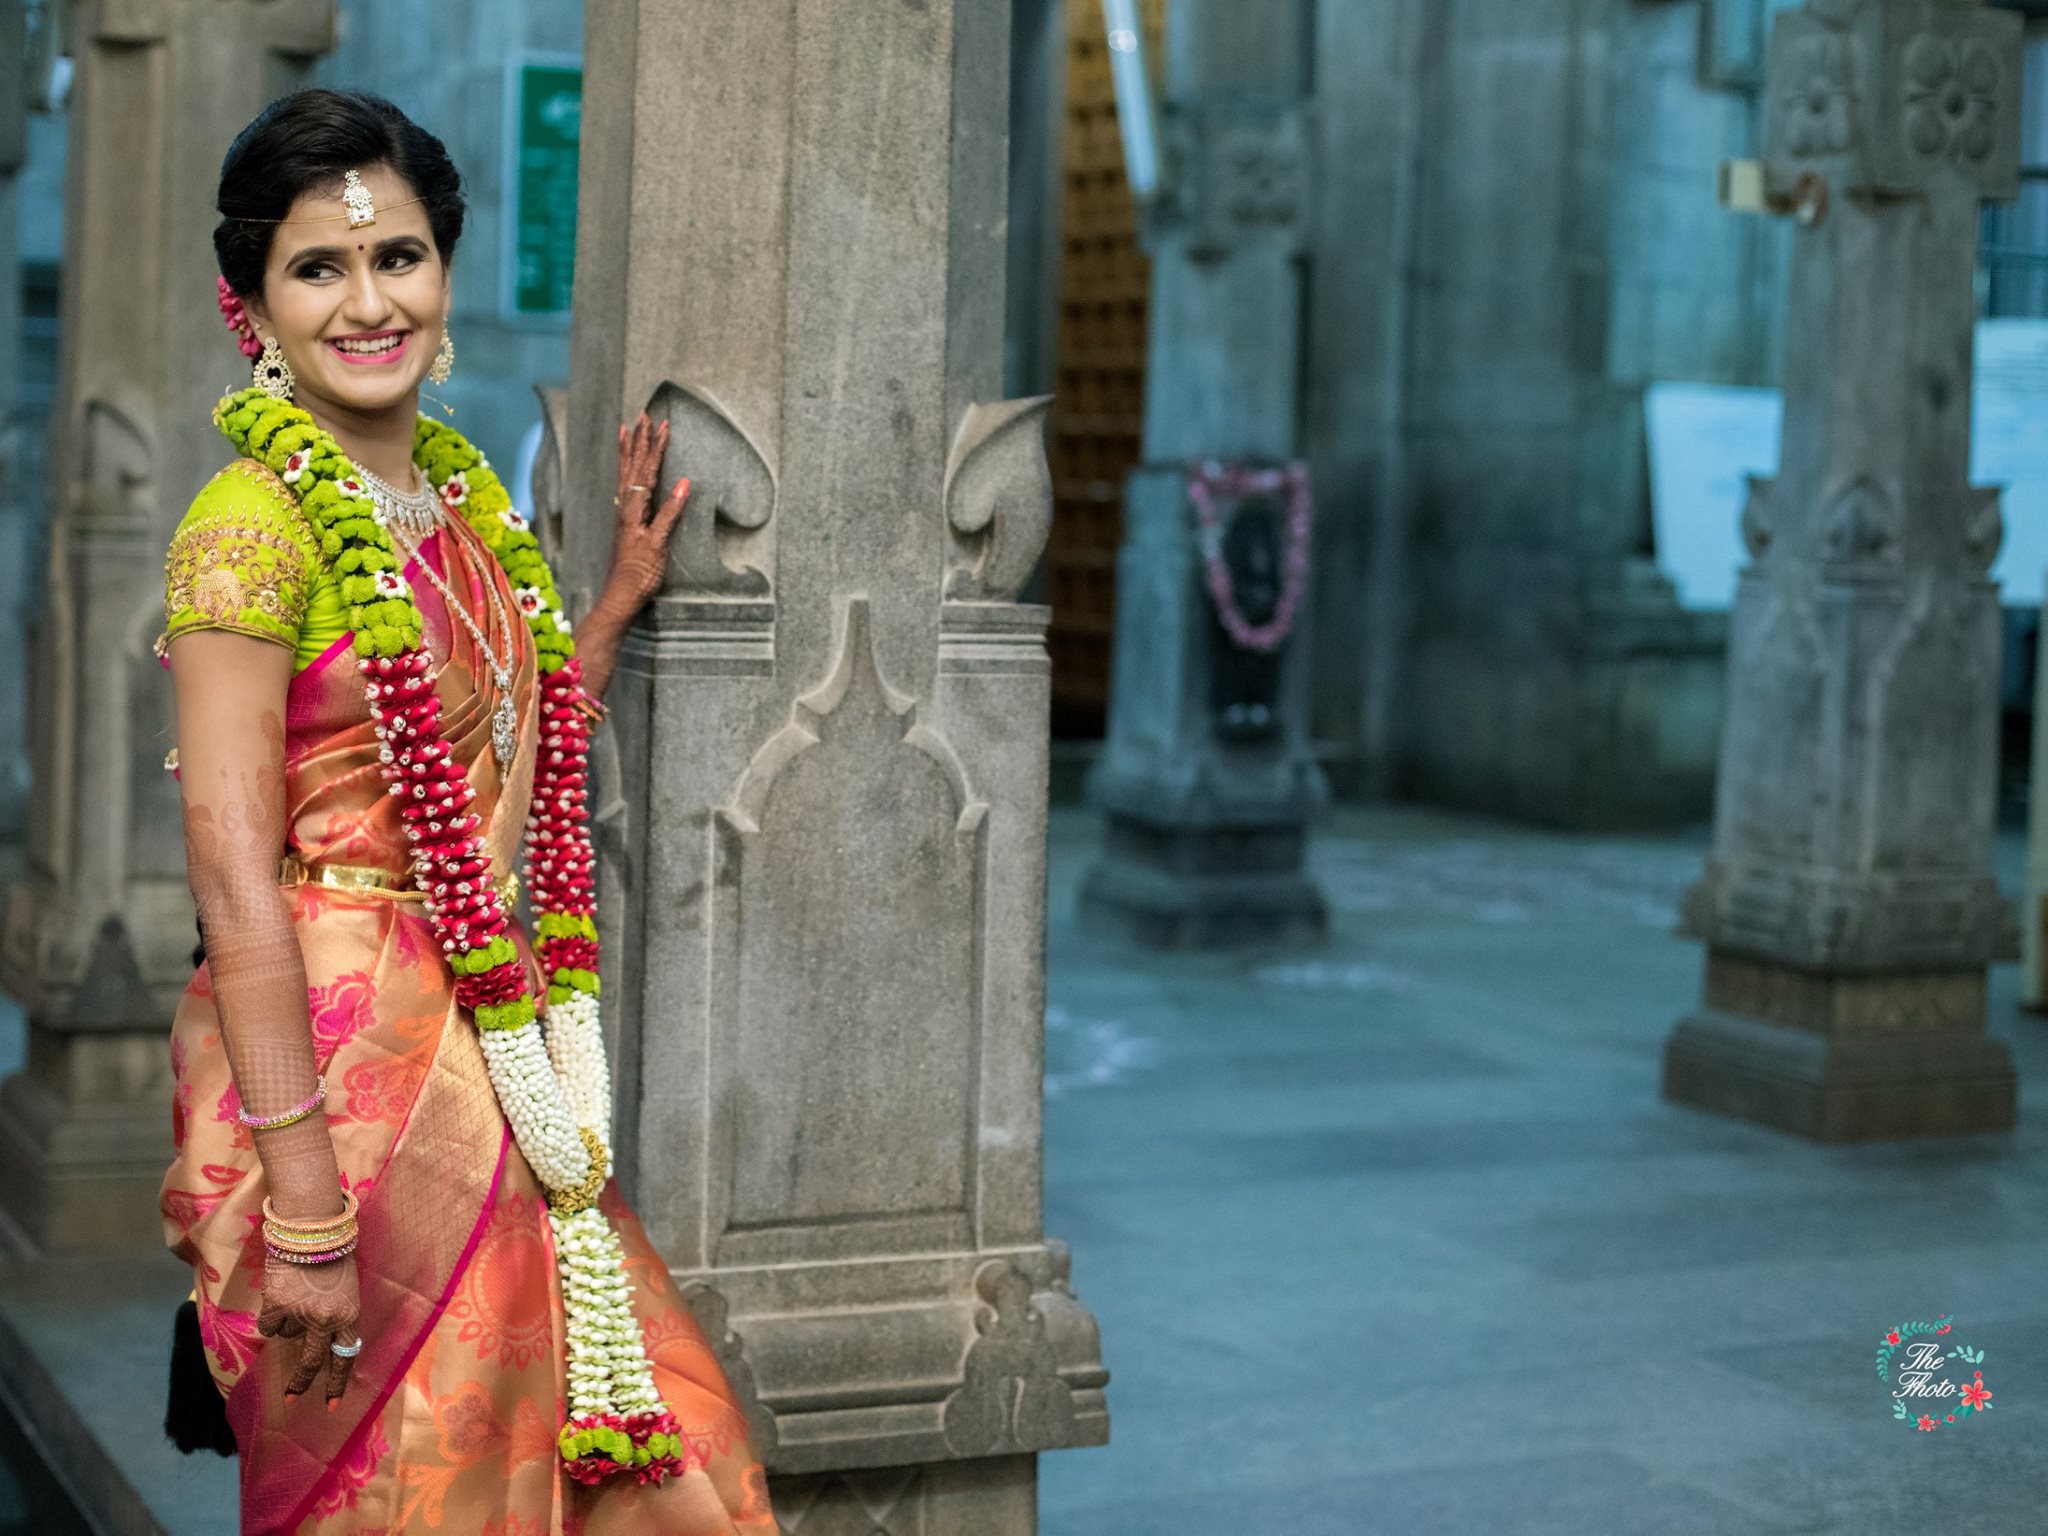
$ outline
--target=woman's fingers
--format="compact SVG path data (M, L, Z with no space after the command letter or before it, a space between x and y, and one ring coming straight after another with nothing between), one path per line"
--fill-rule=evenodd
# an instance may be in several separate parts
M258 1318L257 1326L260 1335L268 1337L295 1338L303 1329L302 1319L268 1301Z
M687 477L680 479L657 513L655 521L656 530L665 535L682 513L691 488L691 481Z
M306 1329L300 1343L300 1355L285 1389L286 1397L295 1397L307 1391L328 1360L332 1358L328 1345L333 1335L325 1330Z

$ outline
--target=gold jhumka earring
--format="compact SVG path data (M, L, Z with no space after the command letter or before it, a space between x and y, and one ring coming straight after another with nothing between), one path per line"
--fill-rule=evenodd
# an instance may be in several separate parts
M254 362L252 371L255 384L273 398L283 400L291 398L295 384L295 377L275 336L265 338L263 349Z
M437 385L446 385L451 375L454 356L454 349L451 336L444 323L444 329L437 355L429 371L429 378Z

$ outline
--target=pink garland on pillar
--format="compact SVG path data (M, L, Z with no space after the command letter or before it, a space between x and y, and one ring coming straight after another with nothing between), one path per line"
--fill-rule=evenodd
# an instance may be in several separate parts
M1253 468L1240 462L1211 460L1188 466L1187 495L1197 519L1200 549L1205 563L1206 584L1223 627L1240 649L1271 653L1291 634L1307 586L1313 510L1307 465L1299 460L1273 468ZM1288 493L1288 541L1283 557L1283 588L1272 616L1264 624L1252 625L1238 607L1231 573L1222 553L1225 524L1217 505L1219 497L1236 502L1253 495L1271 495L1284 490Z

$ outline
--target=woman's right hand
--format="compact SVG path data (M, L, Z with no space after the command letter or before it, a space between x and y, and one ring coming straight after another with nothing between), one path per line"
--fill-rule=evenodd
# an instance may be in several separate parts
M262 1289L263 1305L256 1324L260 1335L297 1344L297 1360L286 1388L287 1402L308 1391L324 1370L329 1410L333 1408L346 1390L354 1359L332 1353L331 1344L359 1342L360 1296L353 1255L322 1264L298 1264L267 1256Z

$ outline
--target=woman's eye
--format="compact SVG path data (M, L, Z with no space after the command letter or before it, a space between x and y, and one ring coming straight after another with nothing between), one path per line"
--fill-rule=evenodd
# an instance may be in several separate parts
M297 274L300 279L310 281L316 280L327 274L338 271L332 262L320 261L307 264L299 269ZM392 251L381 258L380 264L388 267L393 263L401 264L400 269L417 264L421 258L418 253L409 251Z

